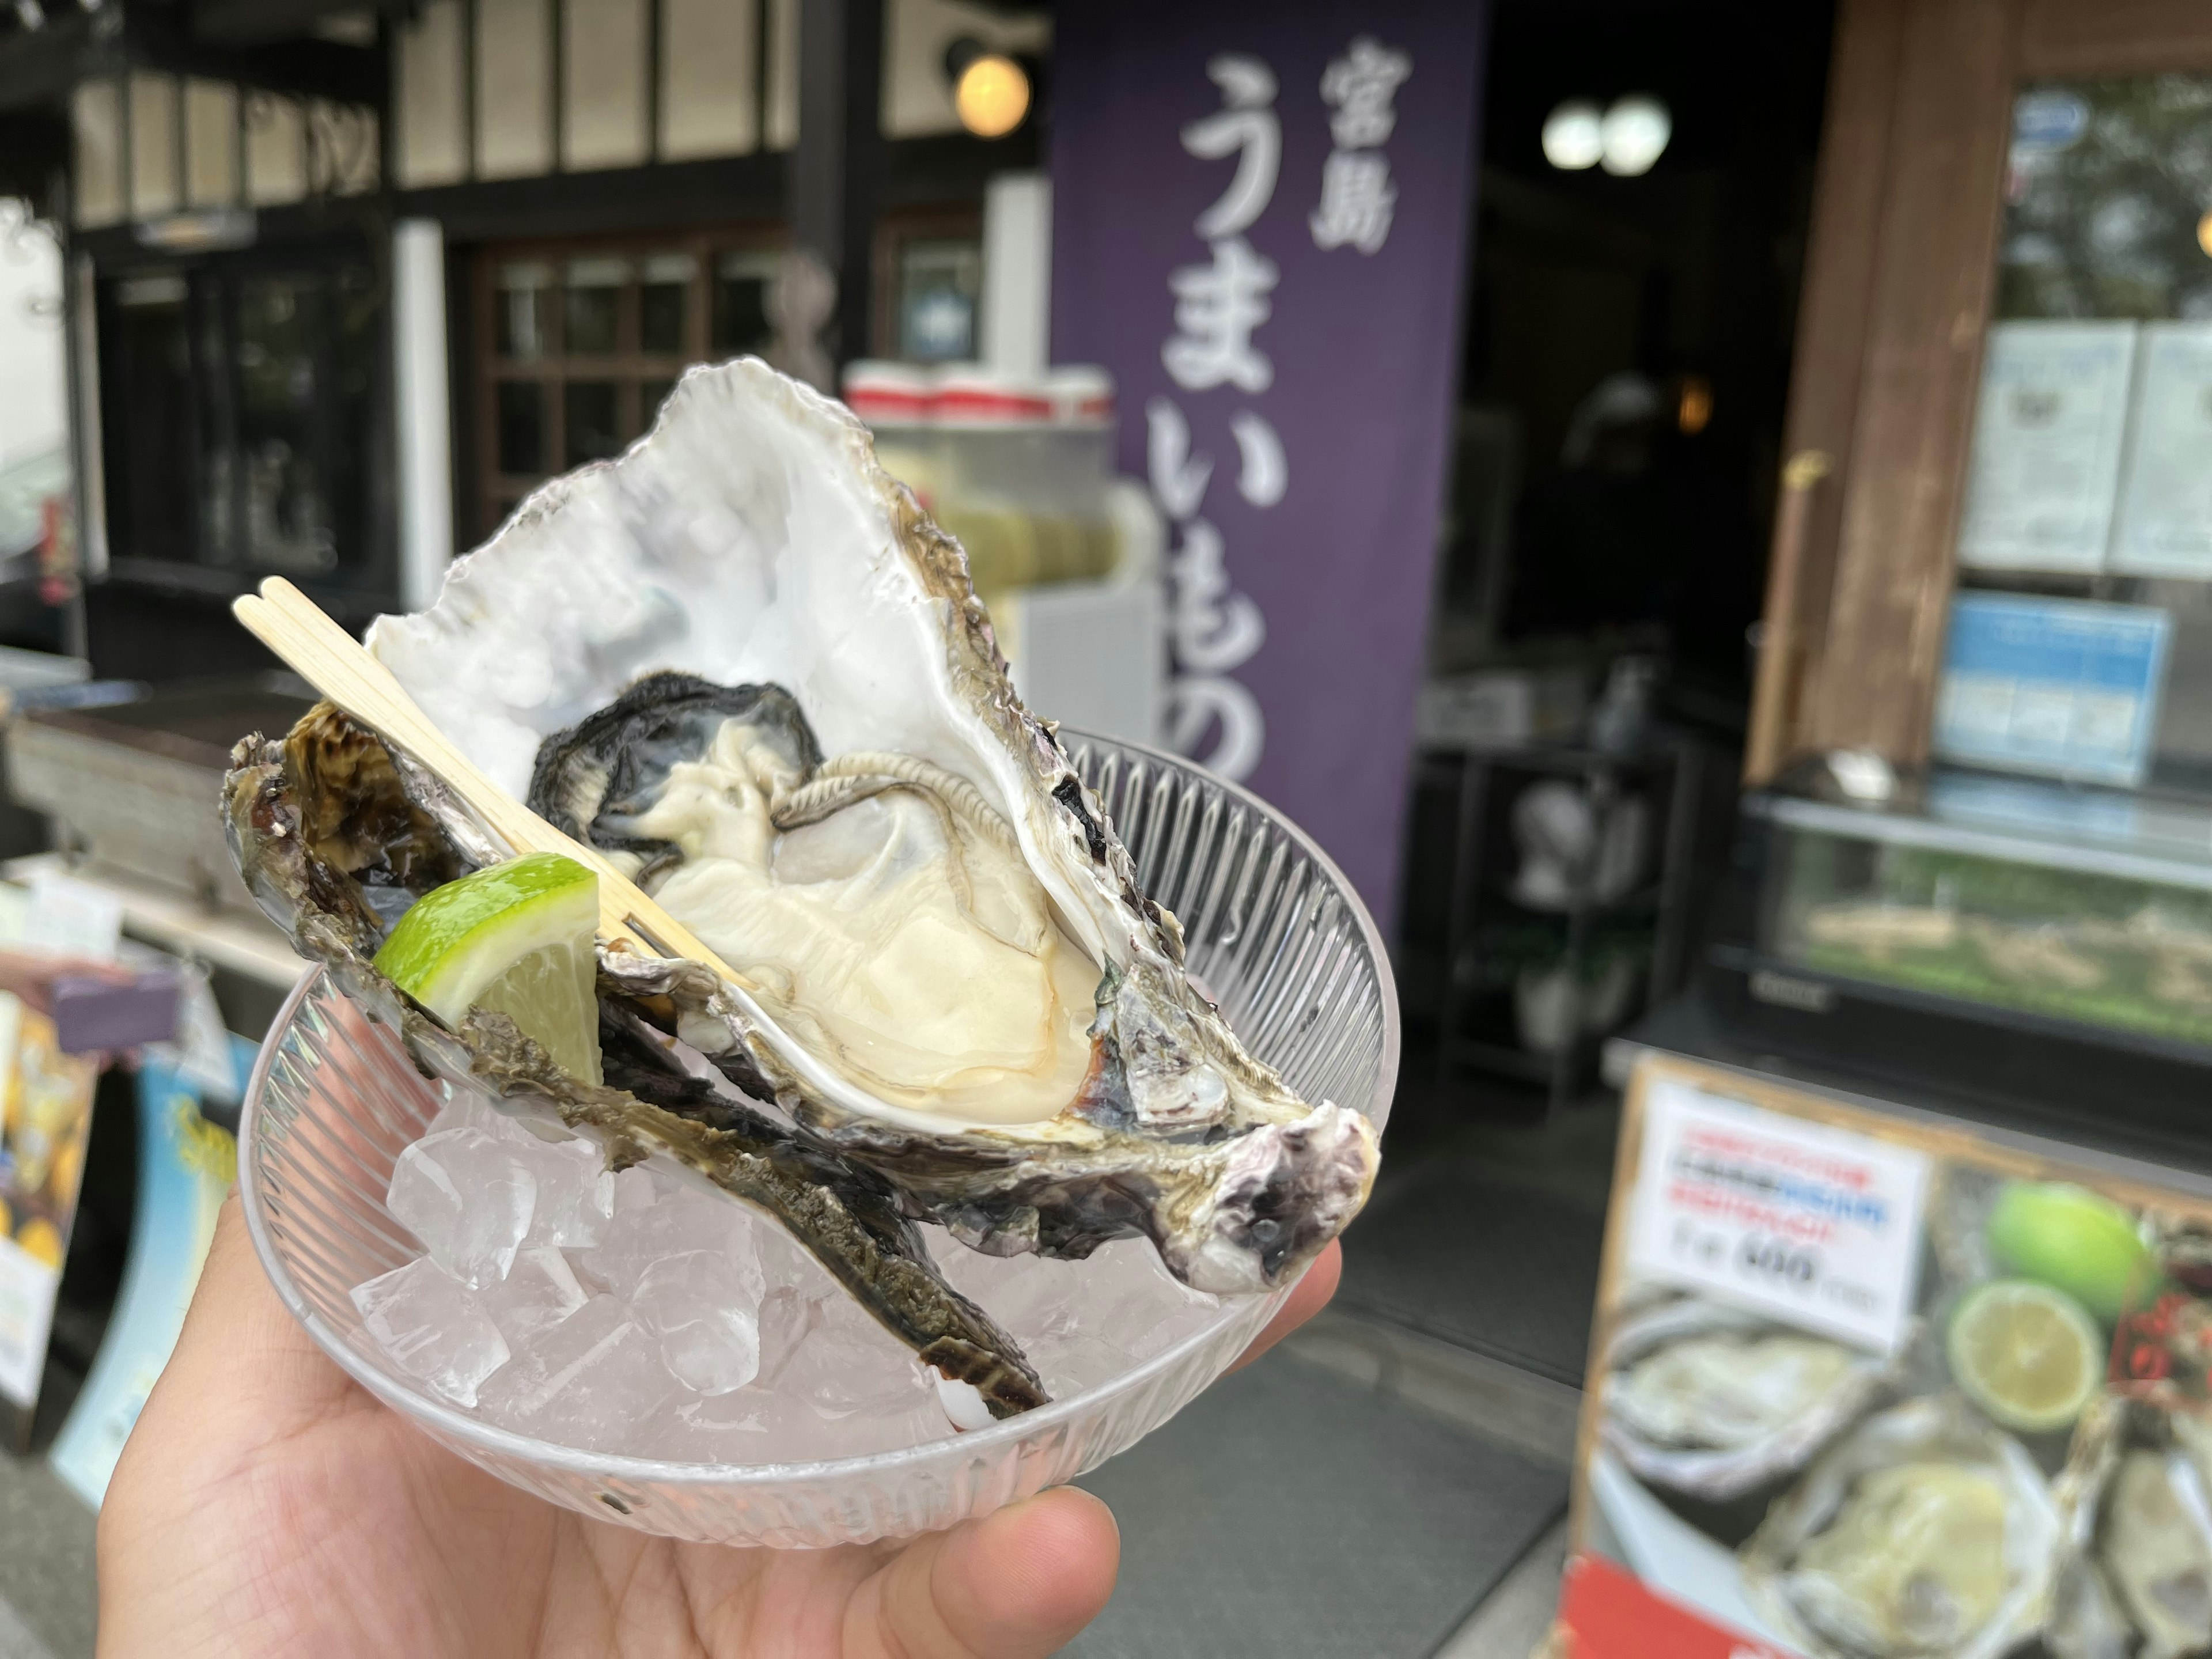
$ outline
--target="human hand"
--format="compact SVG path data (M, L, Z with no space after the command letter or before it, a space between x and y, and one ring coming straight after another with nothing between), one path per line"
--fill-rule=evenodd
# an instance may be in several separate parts
M906 1540L817 1551L775 1551L675 1542L587 1518L530 1496L446 1451L382 1405L327 1358L280 1304L253 1255L235 1194L225 1204L182 1337L127 1444L100 1516L100 1658L347 1659L1013 1659L1055 1651L1102 1610L1115 1584L1119 1534L1104 1504L1080 1489L1060 1488L946 1531ZM1341 1261L1333 1243L1241 1362L1247 1363L1322 1308L1334 1291Z

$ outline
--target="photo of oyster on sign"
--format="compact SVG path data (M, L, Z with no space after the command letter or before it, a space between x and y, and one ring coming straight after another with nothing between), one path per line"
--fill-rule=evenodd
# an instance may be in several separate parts
M1056 730L1018 700L957 546L875 464L867 433L840 406L749 360L690 373L629 453L547 485L482 550L456 562L428 611L376 622L368 648L465 761L573 843L575 856L510 845L432 764L333 703L234 750L224 810L239 868L263 907L323 969L247 1118L248 1198L264 1261L342 1364L452 1443L736 1468L867 1457L1066 1416L1066 1403L1158 1381L1119 1443L1154 1426L1231 1358L1218 1334L1251 1332L1366 1200L1396 1048L1395 999L1371 921L1320 852L1256 801L1164 755ZM422 1082L378 1170L373 1272L325 1291L295 1235L298 1126L371 1136L390 1118L360 1051L386 1043ZM706 948L702 961L607 934L603 906L631 883ZM1056 1479L1118 1449L1100 1435Z
M1658 1060L1642 1074L1637 1195L1648 1210L1613 1248L1591 1382L1596 1400L1577 1489L1575 1551L1560 1616L1587 1659L1613 1659L1588 1632L1670 1615L1711 1635L1712 1650L1832 1659L2174 1659L2212 1650L2212 1196L2171 1171L2084 1169L2060 1146L1978 1146L1962 1125L1936 1133L1820 1095ZM1637 1271L1655 1205L1686 1249L1681 1272ZM1717 1127L1700 1138L1653 1129L1686 1094ZM1901 1293L1886 1323L1850 1328L1876 1303L1886 1271ZM1885 1185L1884 1168L1923 1179ZM1725 1233L1733 1249L1699 1249Z

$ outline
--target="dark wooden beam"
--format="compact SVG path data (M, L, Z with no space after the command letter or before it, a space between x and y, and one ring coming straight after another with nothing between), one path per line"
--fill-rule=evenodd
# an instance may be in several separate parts
M884 22L883 0L801 0L799 135L790 171L789 221L793 245L815 254L838 276L840 288L835 338L825 343L839 364L866 354L873 300L872 257L875 220L883 192L884 159L879 122Z
M887 142L881 145L879 208L893 209L981 202L989 177L1006 171L1032 169L1040 164L1040 147L1036 123L1030 122L1005 137L988 141L963 132Z
M788 157L781 152L467 184L398 192L393 201L398 216L437 217L449 242L536 235L574 235L777 220L785 210Z
M262 45L310 35L319 22L332 15L370 9L386 12L404 11L404 8L385 5L363 6L362 0L193 0L191 30L198 38L213 44L229 46Z
M94 27L101 20L56 7L46 27L34 32L15 32L0 39L0 112L64 106L70 89L82 78L118 71L129 61L121 38L112 27L103 32Z

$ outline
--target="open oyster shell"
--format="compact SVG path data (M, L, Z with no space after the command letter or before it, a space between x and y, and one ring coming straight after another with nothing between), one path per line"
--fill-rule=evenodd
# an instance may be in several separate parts
M626 1157L659 1151L786 1219L799 1199L741 1191L727 1158L758 1158L879 1221L862 1247L796 1231L881 1319L916 1346L957 1340L988 1397L1009 1410L1030 1402L1018 1354L976 1311L916 1282L894 1220L933 1219L978 1249L1081 1257L1106 1240L1142 1233L1183 1281L1212 1293L1266 1290L1291 1279L1364 1203L1377 1164L1375 1130L1357 1109L1302 1101L1244 1049L1184 975L1177 923L1137 890L1131 860L1054 737L1015 697L959 550L875 464L866 432L838 406L750 360L686 374L652 433L617 462L588 467L539 491L488 546L455 564L430 611L379 621L368 643L445 733L501 784L618 859L739 970L735 985L696 965L601 950L608 1090L581 1091L482 1016L451 1034L410 1007L398 1026L426 1068L544 1103ZM420 769L325 709L281 743L242 744L228 787L228 822L241 870L265 908L356 994L400 1006L367 960L416 891L509 851ZM981 1058L916 1070L908 1015L957 999L1036 1011ZM956 969L891 981L876 968L915 948L907 920L925 912ZM775 948L748 954L746 932L714 929L745 905L781 918ZM836 879L788 878L785 854L817 830L805 856ZM904 1302L868 1284L880 1273L900 1279ZM687 1123L737 1141L689 1142Z
M2060 1519L2044 1476L2022 1446L1984 1421L1955 1395L1914 1399L1872 1416L1816 1459L1796 1486L1778 1501L1740 1554L1743 1583L1753 1607L1778 1633L1815 1659L1893 1659L1939 1653L1946 1659L1997 1659L2042 1627L2049 1610Z
M2182 1402L2112 1395L2095 1401L2077 1426L2066 1465L2053 1486L2064 1524L2057 1609L2045 1642L2057 1659L2165 1659L2212 1653L2212 1421Z
M1894 1364L1831 1340L1799 1332L1750 1313L1699 1298L1686 1298L1643 1311L1622 1322L1607 1342L1602 1436L1631 1470L1650 1482L1707 1500L1724 1502L1794 1472L1872 1404L1894 1375Z

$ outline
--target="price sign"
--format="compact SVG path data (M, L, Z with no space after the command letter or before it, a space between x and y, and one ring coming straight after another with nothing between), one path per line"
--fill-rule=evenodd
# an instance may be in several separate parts
M1904 1340L1915 1294L1929 1158L1921 1152L1756 1108L1662 1074L1652 1077L1644 1093L1643 1142L1629 1225L1629 1272L1704 1291L1886 1353Z

